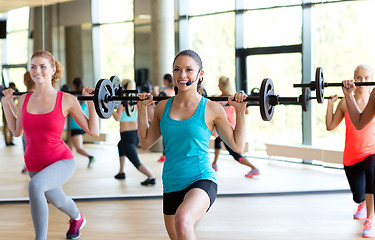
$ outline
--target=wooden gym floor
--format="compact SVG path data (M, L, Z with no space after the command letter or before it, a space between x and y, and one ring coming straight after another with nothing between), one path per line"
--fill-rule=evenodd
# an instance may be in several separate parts
M361 239L364 220L353 220L352 214L356 207L351 197L343 170L278 161L265 158L248 158L260 170L262 174L251 179L245 178L248 168L236 162L223 151L218 163L219 167L217 174L219 185L219 196L210 210L196 226L197 239L257 239L261 240L272 239L336 239L352 240ZM147 188L139 184L145 179L127 160L126 165L126 180L120 181L113 178L119 168L116 144L86 144L85 148L96 157L97 161L91 169L87 169L87 159L76 154L77 169L74 175L63 187L67 194L75 198L79 208L87 219L88 223L82 231L81 239L109 240L116 239L168 239L163 223L161 172L163 164L156 161L161 153L156 153L140 151L139 155L142 163L149 167L157 179L157 185ZM15 139L16 146L6 147L2 138L0 140L0 239L8 240L19 239L33 239L34 233L27 198L27 190L28 176L21 174L23 163L23 153L20 139ZM50 211L48 239L65 239L65 233L68 228L68 218L50 204Z

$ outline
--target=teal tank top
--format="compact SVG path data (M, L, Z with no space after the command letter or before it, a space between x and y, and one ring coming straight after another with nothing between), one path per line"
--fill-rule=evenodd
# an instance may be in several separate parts
M166 104L160 123L160 128L165 148L165 161L163 167L163 173L162 177L163 183L163 193L173 192L185 189L198 180L208 179L216 183L216 174L211 166L208 149L209 150L208 144L212 133L207 127L205 121L205 110L207 99L202 97L196 111L193 116L186 120L175 120L170 117L170 110L174 97L171 97Z
M123 111L120 119L120 122L131 122L135 121L136 122L138 117L138 113L136 109L135 110L134 115L129 117L126 113L127 112Z
M75 121L71 115L69 115L69 125L70 129L74 130L78 129L82 130L82 129ZM87 115L88 113L88 107L86 103L84 101L83 104L80 104L83 112Z

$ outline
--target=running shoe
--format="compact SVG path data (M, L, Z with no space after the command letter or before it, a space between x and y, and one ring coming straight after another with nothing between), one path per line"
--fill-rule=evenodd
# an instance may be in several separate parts
M356 211L353 216L355 220L356 219L365 219L367 216L367 212L365 204L359 204Z
M212 168L216 171L218 171L218 167L217 164L212 164Z
M94 156L89 156L88 158L89 158L88 167L89 169L92 165L93 164L94 164L96 160Z
M114 176L114 178L119 179L125 179L126 177L125 173L118 173L118 174Z
M245 177L250 178L251 178L256 175L259 175L260 173L258 169L252 169L252 170L248 172L245 176Z
M164 162L165 160L165 156L163 154L158 160L158 162Z
M145 181L141 182L141 185L146 186L151 185L155 185L156 181L155 182L155 178L147 178Z
M70 226L68 231L66 234L66 238L69 239L78 239L80 236L80 229L81 229L85 226L86 222L86 220L80 212L80 219L78 220L70 219L69 224L70 222Z
M374 238L375 236L375 230L374 225L372 219L368 219L370 218L366 219L364 226L363 234L362 237L367 238Z

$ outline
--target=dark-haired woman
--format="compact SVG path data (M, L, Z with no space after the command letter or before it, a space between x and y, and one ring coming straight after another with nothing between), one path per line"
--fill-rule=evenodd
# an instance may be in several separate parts
M176 96L158 103L155 108L154 118L149 126L147 112L147 105L153 101L152 95L147 93L138 96L144 100L138 102L138 134L142 148L149 149L162 135L165 148L165 154L166 158L163 167L163 205L164 221L170 239L195 239L194 226L204 215L216 199L217 187L215 172L211 167L208 149L208 145L213 129L216 128L218 133L224 142L234 150L238 152L243 152L245 144L245 115L246 103L242 101L247 97L245 93L237 93L232 97L228 97L228 103L236 108L236 128L232 128L228 121L224 110L219 103L211 101L199 94L204 72L201 59L197 53L191 50L186 50L179 53L175 58L173 64L173 79L176 90Z

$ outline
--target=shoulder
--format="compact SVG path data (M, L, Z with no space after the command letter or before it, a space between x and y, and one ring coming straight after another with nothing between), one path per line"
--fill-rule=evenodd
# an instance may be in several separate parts
M167 104L169 100L170 99L165 99L167 100L162 100L158 102L155 106L155 112L162 111L164 111L165 107Z
M28 94L24 94L20 96L19 96L17 100L18 100L18 105L21 106L22 106L25 100L27 95L29 95L29 92Z
M216 102L206 98L207 100L206 105L208 109L216 110L218 109L222 109L222 107L219 102Z
M62 100L63 104L69 108L73 107L74 106L79 106L77 107L81 108L81 106L76 98L72 94L68 93L62 92Z
M225 111L221 104L218 102L213 101L209 99L207 99L206 106L206 112L210 114L209 115L214 117L215 118L220 115L223 114L225 115Z
M337 106L337 110L341 111L344 115L347 109L345 98L342 98L338 104Z
M62 93L62 97L63 101L75 101L76 99L72 94L64 92L58 91Z

